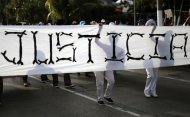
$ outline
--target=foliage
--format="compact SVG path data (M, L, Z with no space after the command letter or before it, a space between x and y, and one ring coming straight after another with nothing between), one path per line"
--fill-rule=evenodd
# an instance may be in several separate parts
M7 24L14 24L20 22L24 22L36 23L39 19L43 20L46 15L44 15L48 12L45 9L44 4L45 0L6 0L2 9L3 12L2 13L4 17L4 20L6 20Z

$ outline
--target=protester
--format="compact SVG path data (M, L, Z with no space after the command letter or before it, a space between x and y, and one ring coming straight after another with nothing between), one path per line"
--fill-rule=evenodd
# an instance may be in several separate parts
M144 26L145 24L145 23L144 19L139 19L137 25L140 26Z
M98 23L96 21L92 20L90 23L90 25L96 25Z
M158 75L158 68L146 68L147 77L145 86L144 91L144 92L145 97L152 97L150 96L154 97L158 97L156 90ZM146 21L145 26L156 26L156 21L155 23L154 19L150 16L147 17L147 23Z
M72 25L77 25L77 21L73 20L72 23Z
M65 87L73 87L74 86L71 82L70 75L67 73L65 73L64 76L64 83ZM53 82L52 83L54 87L59 88L58 83L59 85L58 74L52 74ZM50 82L50 80L48 78L46 74L42 74L44 75L41 75L41 79L42 83ZM64 20L63 19L59 19L58 21L57 19L56 25L64 25ZM72 24L75 25L76 23L76 21L73 21Z
M102 24L106 24L106 20L105 19L101 19L100 23Z
M98 104L104 105L102 104L104 104L104 100L108 102L108 103L112 103L114 102L111 97L112 93L112 90L114 86L115 82L114 75L113 71L97 71L95 72L94 72L96 80L97 96L97 100ZM105 92L104 91L104 77L107 81L107 86ZM101 22L100 26L101 26L103 25L101 24L106 22L104 21L102 22Z
M79 25L86 25L86 21L82 20L79 22Z

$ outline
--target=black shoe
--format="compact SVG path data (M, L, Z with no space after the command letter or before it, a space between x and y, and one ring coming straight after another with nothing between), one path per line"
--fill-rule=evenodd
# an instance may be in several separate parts
M98 104L102 105L106 104L102 101L98 101Z
M103 98L109 103L113 103L114 101L110 98Z

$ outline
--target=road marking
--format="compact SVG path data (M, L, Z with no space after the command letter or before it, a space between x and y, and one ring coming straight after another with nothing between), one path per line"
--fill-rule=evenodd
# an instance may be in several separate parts
M188 83L190 83L190 81L188 80L181 79L177 79L172 77L162 76L158 76L166 79L169 79L183 82ZM130 70L127 71L134 73L145 74L146 76L146 73L142 73Z
M120 107L112 105L106 104L104 105L106 106L119 111L130 114L131 115L136 117L140 117L140 115L134 112L125 110ZM82 97L95 102L97 103L97 100L93 98L88 96L74 91L63 87L60 87L60 89L61 89L74 94Z
M105 104L105 106L106 106L119 111L122 112L123 112L135 117L140 117L140 114L138 114L134 112L126 110L123 109L123 108L113 105ZM63 90L74 94L87 99L97 103L97 100L96 99L83 94L77 92L63 87L61 87L59 88ZM40 79L34 76L29 76L30 78L40 81Z
M125 110L120 107L112 105L106 104L104 105L111 108L122 112L127 113L135 117L140 117L140 115L134 112ZM82 97L97 103L97 100L93 98L83 94L73 91L63 87L60 87L60 89L67 91L74 94Z
M189 80L179 79L174 78L170 77L160 76L161 77L167 79L175 80L183 82L190 83L190 81Z
M39 90L39 88L31 87L32 86L25 88L27 87L25 87L22 85L9 83L3 83L3 85L16 88L24 90Z

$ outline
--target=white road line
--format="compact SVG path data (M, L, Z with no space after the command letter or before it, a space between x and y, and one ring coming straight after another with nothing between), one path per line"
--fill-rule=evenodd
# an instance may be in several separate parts
M169 79L178 81L188 83L190 83L190 81L189 80L179 79L171 77L163 76L158 76L166 79ZM146 73L142 73L134 71L128 70L130 72L135 73L144 74Z
M119 111L122 112L123 112L135 117L140 117L140 114L138 114L134 112L126 110L125 110L122 108L117 106L106 104L104 105L106 106ZM97 100L93 98L83 94L77 92L63 87L61 87L59 88L63 90L74 94L87 99L97 103ZM34 76L29 76L29 77L34 79L40 81L40 79Z
M140 115L134 112L125 110L120 107L112 105L105 104L105 106L106 106L119 111L130 114L131 115L136 117L140 117ZM83 94L73 91L63 87L60 87L60 89L67 91L74 94L82 97L95 102L97 103L97 100L93 98Z
M174 78L170 77L160 76L161 77L167 79L175 80L183 82L190 83L190 81L189 80L179 79Z

